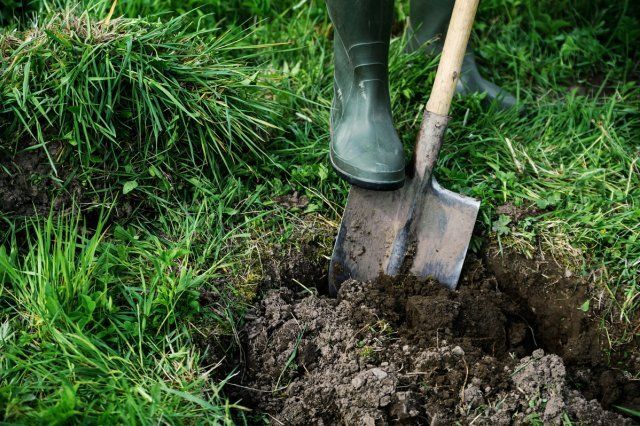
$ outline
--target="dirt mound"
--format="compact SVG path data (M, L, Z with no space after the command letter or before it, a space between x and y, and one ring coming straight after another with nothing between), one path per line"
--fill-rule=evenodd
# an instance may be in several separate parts
M590 424L633 424L631 420L604 409L595 398L621 389L617 378L603 382L596 367L602 361L598 338L592 339L584 313L571 306L583 315L554 325L558 332L549 340L566 338L565 345L557 343L558 353L546 354L541 348L546 342L539 325L548 326L554 311L528 303L527 294L520 294L518 285L505 292L494 274L487 272L481 261L475 261L468 269L459 291L451 292L435 283L404 279L382 279L368 283L349 281L342 285L337 300L309 293L307 288L289 285L267 291L245 328L246 367L234 397L241 398L243 404L286 424L384 424L396 422L434 424L466 423L495 424L578 421ZM569 357L585 382L595 382L587 386L579 385L560 355ZM631 387L627 397L639 396L638 389ZM545 313L541 316L535 312L536 307ZM587 388L587 392L578 392L577 387ZM504 270L501 279L507 279L508 272ZM581 346L578 335L586 338Z

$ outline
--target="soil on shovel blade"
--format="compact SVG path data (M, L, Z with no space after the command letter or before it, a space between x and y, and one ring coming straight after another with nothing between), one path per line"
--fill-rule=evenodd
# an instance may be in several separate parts
M433 282L420 282L412 278L382 278L368 283L349 281L342 284L337 300L309 291L309 287L322 281L307 275L313 268L301 266L302 273L296 280L291 269L267 291L254 312L250 313L243 334L246 361L244 371L236 379L232 395L256 414L256 419L265 416L274 424L355 424L374 425L395 423L414 424L531 424L635 424L632 419L611 411L613 403L636 409L640 403L640 387L621 372L605 367L599 330L578 307L584 300L584 290L547 263L517 257L503 258L488 256L483 260L470 260L458 291L452 292Z

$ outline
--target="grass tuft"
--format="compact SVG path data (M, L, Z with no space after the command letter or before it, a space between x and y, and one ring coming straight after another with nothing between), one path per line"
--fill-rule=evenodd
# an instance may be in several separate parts
M241 32L204 28L186 14L162 22L143 19L95 17L91 10L77 8L44 17L25 31L6 31L0 35L0 102L1 145L12 150L41 148L46 150L49 143L61 142L65 149L61 157L69 156L86 170L103 169L115 174L135 163L137 169L146 171L151 167L162 171L180 169L203 171L218 178L236 163L263 155L265 137L276 127L274 122L278 109L272 100L264 71L251 61L256 52L243 42L243 60L233 54L245 36ZM49 158L54 169L60 158Z

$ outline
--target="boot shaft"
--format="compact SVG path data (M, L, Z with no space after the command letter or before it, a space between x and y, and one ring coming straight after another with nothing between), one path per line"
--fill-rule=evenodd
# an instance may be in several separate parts
M334 25L335 89L334 114L342 115L343 111L355 102L361 104L358 109L367 108L373 113L381 109L390 111L388 64L389 46L393 13L393 0L326 0L330 16Z
M436 46L434 50L439 51L442 47L455 2L455 0L411 0L410 5L410 20L408 44L408 51L414 51L418 49L430 40L437 39Z

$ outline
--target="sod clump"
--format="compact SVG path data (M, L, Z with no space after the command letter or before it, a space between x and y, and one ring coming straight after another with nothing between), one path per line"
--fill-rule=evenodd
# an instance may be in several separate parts
M273 122L278 113L263 67L256 65L254 50L244 44L242 59L230 52L241 47L242 32L202 28L197 22L184 15L164 21L152 21L141 18L96 17L92 11L78 8L44 17L24 31L6 31L0 35L0 147L9 154L25 150L44 150L55 175L60 167L73 168L81 172L78 178L88 188L97 190L114 186L126 193L139 188L149 193L174 190L179 176L188 184L193 176L205 175L218 182L241 158L244 163L263 155L264 140L276 126ZM62 145L55 158L48 152L51 144Z

